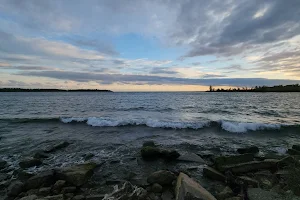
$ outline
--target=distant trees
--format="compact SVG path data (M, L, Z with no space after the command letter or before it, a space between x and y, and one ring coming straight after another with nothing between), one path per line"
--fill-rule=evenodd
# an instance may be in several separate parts
M209 87L209 92L300 92L300 85L298 84L294 84L292 85L288 85L282 86L284 85L270 86L272 87L264 86L256 86L252 88L243 87L241 88L233 88L225 89L221 88L215 89L214 90L212 86Z

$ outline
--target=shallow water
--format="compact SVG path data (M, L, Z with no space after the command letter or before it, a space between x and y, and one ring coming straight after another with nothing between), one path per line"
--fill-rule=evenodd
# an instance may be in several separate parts
M163 163L155 163L150 165L141 161L139 153L142 143L146 140L152 140L165 147L176 149L181 153L190 152L205 154L234 154L237 148L252 145L260 146L261 154L285 154L286 149L292 145L300 142L299 128L300 104L300 94L296 93L0 93L0 156L11 164L13 168L18 168L18 162L21 158L33 155L35 151L43 149L50 145L56 144L61 141L69 141L71 145L46 159L43 166L29 169L29 171L42 170L46 168L61 167L77 163L84 162L83 154L94 153L92 160L104 163L99 173L94 177L98 180L117 179L125 179L132 175L136 179L141 179L151 172L163 167L174 170L186 170L192 164L180 163L175 164ZM194 170L190 173L201 179L201 165L198 170ZM129 174L136 171L136 175Z

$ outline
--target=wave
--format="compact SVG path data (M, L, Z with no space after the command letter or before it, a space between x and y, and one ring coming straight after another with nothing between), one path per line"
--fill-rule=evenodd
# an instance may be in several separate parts
M195 122L185 122L163 121L149 119L147 120L120 119L116 119L97 117L89 117L87 118L61 118L62 123L80 122L84 122L90 126L101 127L129 126L135 126L142 125L155 128L161 128L184 129L196 129L194 130L201 129L207 127L216 127L214 126L220 127L224 130L229 132L238 133L244 133L250 131L269 130L273 130L280 129L281 127L287 125L279 124L269 124L259 123L241 122L221 121L223 120L217 121Z

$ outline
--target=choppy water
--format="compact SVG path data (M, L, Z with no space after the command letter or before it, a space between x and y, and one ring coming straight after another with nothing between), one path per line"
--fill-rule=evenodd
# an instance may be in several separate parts
M286 149L296 143L300 143L300 93L165 93L63 93L0 93L0 156L17 167L18 160L22 157L29 156L35 151L63 140L67 140L72 143L68 148L44 161L47 165L42 167L58 167L77 162L83 162L82 155L89 152L95 153L94 160L108 161L115 159L121 160L117 169L123 169L147 170L147 164L141 169L141 162L131 161L131 157L139 157L139 150L143 141L151 139L162 145L184 152L224 154L229 154L234 152L236 148L251 145L258 145L264 154L269 153L284 154Z

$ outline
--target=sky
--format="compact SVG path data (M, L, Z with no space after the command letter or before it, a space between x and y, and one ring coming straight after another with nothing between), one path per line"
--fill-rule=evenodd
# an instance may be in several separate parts
M53 0L49 1L33 0L0 0L0 87L37 88L82 89L109 89L115 91L200 91L207 90L209 85L216 87L252 87L258 85L283 85L300 83L300 0L133 0Z

